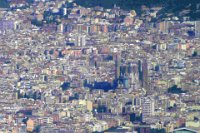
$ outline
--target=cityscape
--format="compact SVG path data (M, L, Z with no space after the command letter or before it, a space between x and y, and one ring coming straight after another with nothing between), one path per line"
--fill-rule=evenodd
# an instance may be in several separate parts
M0 133L200 133L200 0L102 0L0 0Z

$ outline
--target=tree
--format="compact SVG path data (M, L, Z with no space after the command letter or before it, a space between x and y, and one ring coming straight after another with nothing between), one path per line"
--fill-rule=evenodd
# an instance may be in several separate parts
M69 89L70 85L70 83L68 82L64 82L61 86L62 90L65 91L68 89Z
M43 26L43 22L41 21L36 20L38 19L33 19L31 22L31 24L38 26L38 27Z
M9 8L9 2L6 0L0 0L0 8Z
M168 89L168 93L173 93L177 94L182 93L186 93L188 91L183 91L182 88L178 88L177 85L175 85L169 88Z
M25 124L26 124L29 118L27 117L25 118L21 121Z
M193 55L192 53L192 57L196 57L198 55L197 51L194 51Z
M151 131L149 132L154 133L166 133L165 129L151 129Z
M38 133L40 133L40 130L41 126L39 125L38 124L35 128L35 132Z

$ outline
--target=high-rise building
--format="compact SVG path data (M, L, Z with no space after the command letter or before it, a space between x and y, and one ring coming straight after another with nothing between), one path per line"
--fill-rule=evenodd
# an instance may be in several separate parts
M142 60L144 61L139 60L138 63L138 72L139 80L141 84L142 87L146 89L149 89L148 72L148 64L146 59Z
M120 75L120 69L121 63L121 59L120 55L116 54L115 57L116 57L115 60L115 79L119 79Z
M139 80L138 76L139 78L138 74L137 65L135 64L129 64L128 71L130 80L130 84L131 88L133 88L137 89L139 84Z
M91 33L91 29L90 25L87 25L86 28L86 33L89 33L87 34Z
M107 33L108 31L108 25L103 25L102 27L102 31L103 33Z
M77 28L76 26L77 30L77 32L80 33L84 32L83 31L83 26L85 25L81 24L77 24Z
M149 97L144 97L142 100L142 121L145 122L147 118L153 116L154 114L155 106L155 102L153 98Z
M121 55L118 53L117 53L113 55L115 63L115 70L114 68L115 72L115 86L118 87L120 83L120 73L121 59Z
M86 44L86 35L80 34L76 34L75 37L75 46L85 46Z
M63 8L62 11L62 15L65 16L67 15L67 8Z
M64 25L62 23L58 25L57 28L57 32L62 33L64 32Z
M143 59L142 68L142 72L143 76L141 77L143 77L142 82L142 87L146 89L149 89L149 85L148 76L148 64L146 58L144 61Z
M130 73L129 68L127 65L121 65L120 68L120 81L122 85L122 87L127 88L127 89L130 88L130 81L129 77Z
M137 107L141 106L141 98L139 97L135 97L133 100L134 106Z
M16 30L20 29L20 22L16 21L14 23L14 30Z
M165 34L169 33L169 26L171 24L167 21L162 21L164 22L160 22L158 26L159 30L159 32L161 32Z
M27 131L32 132L34 128L34 124L35 125L33 120L29 119L27 122Z
M199 38L200 38L200 21L195 21L195 36Z
M138 76L140 77L138 77L141 82L143 78L142 75L143 77L142 72L142 61L140 59L138 62Z
M91 101L87 101L87 109L90 111L94 110L93 109L93 103Z

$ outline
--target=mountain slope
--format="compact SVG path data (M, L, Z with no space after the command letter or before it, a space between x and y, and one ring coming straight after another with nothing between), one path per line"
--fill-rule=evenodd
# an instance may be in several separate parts
M123 9L128 10L133 9L138 10L143 5L145 5L149 7L165 4L165 0L75 0L76 3L82 6L87 7L101 6L105 8L110 8L114 7L114 5L120 6Z
M7 0L0 0L0 8L8 8L9 6L9 4Z
M75 0L75 2L79 5L86 7L103 6L101 7L107 8L111 8L115 5L119 6L123 9L128 10L134 9L139 15L141 12L141 6L144 5L148 7L152 7L161 6L163 7L161 11L159 13L159 18L164 18L170 15L169 14L173 15L171 16L175 16L182 17L187 16L191 17L192 20L196 20L200 18L200 1L198 0Z

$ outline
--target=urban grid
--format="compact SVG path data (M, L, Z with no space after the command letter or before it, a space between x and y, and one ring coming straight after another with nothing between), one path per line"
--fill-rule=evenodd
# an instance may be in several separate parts
M0 121L0 133L121 133L200 133L200 18L200 1L196 0L192 0L183 10L178 13L173 10L163 10L163 5L157 4L153 5L143 4L139 5L140 8L132 8L126 9L123 5L132 6L125 2L130 2L144 0L117 0L110 8L105 6L105 0L54 0L0 0ZM173 7L189 2L191 0L178 0L180 3L172 3ZM186 15L189 11L197 14L194 20L191 15ZM163 1L161 0L146 0L146 4L149 1ZM165 0L168 1L178 1L176 0ZM159 15L165 13L165 16Z

